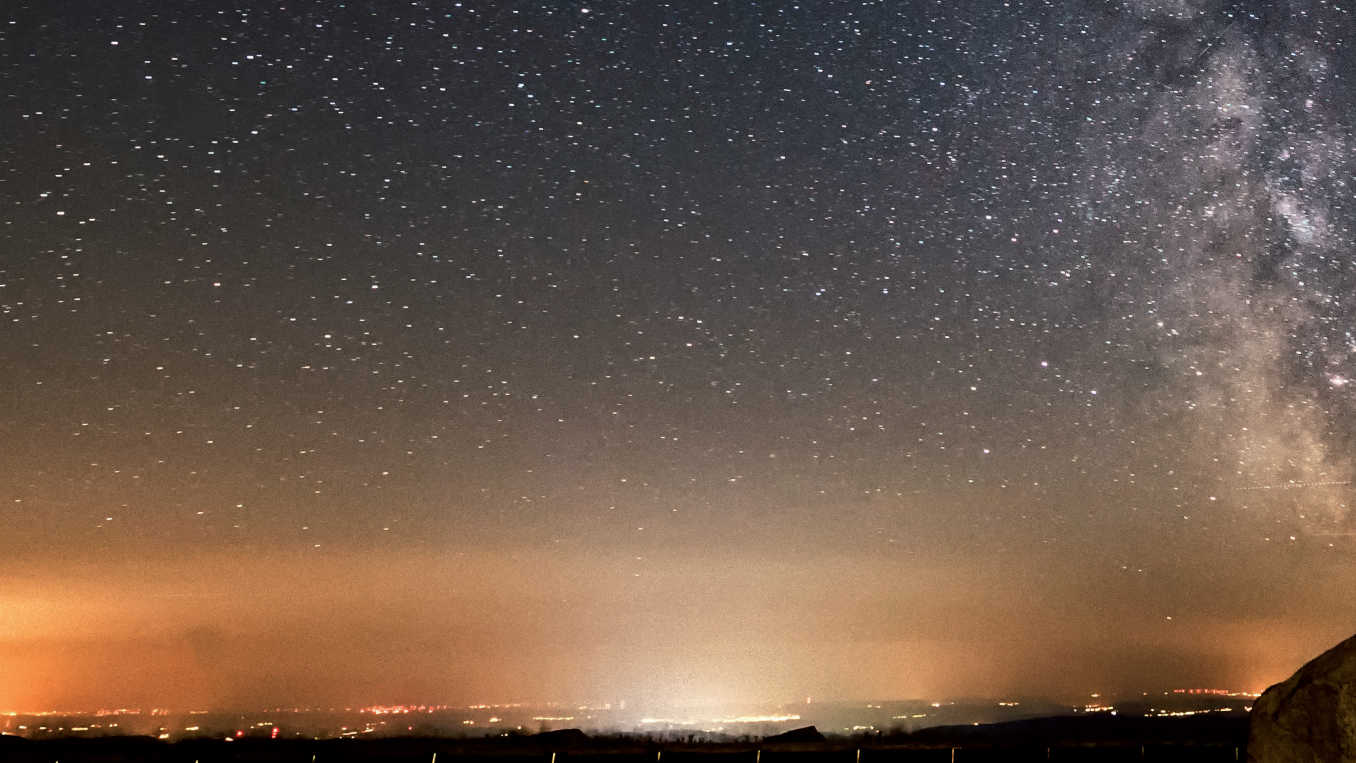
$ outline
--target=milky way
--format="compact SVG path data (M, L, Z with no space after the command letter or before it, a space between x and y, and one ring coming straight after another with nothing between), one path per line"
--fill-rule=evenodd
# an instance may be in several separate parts
M1351 102L1341 78L1350 65L1331 36L1343 28L1320 7L1261 8L1204 6L1139 8L1145 30L1107 56L1131 62L1152 61L1141 103L1141 133L1129 142L1137 152L1098 169L1102 177L1129 183L1131 197L1148 201L1148 213L1134 214L1135 248L1149 258L1150 292L1135 295L1151 325L1136 328L1156 343L1160 362L1173 377L1188 379L1183 404L1194 413L1205 407L1199 434L1203 451L1222 461L1224 479L1269 484L1339 483L1349 479L1350 396L1345 389L1354 344L1347 319L1351 296L1349 179ZM1338 521L1345 517L1345 497L1325 496L1317 504L1321 520ZM1127 227L1121 216L1112 224L1120 231Z
M655 701L1149 688L1186 680L1254 688L1350 628L1356 295L1353 17L1338 4L1190 2L454 3L18 3L0 13L0 549L0 673L0 706L104 701L201 702L641 698ZM121 673L138 659L176 666L163 677Z

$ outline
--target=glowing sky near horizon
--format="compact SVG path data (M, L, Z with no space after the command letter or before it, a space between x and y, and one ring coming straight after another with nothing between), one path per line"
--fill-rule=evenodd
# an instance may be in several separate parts
M1068 695L1189 685L1258 690L1343 637L1356 619L1352 491L1356 380L1355 21L1335 2L1101 2L527 3L13 3L0 11L0 709L112 705L631 700L646 704L1020 692Z

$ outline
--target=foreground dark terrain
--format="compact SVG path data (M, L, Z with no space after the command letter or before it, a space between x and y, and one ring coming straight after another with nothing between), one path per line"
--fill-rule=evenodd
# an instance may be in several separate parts
M186 740L169 744L145 737L114 737L33 741L0 736L0 760L22 763L118 763L125 761L280 763L300 762L331 763L369 761L491 763L895 763L1006 761L1232 761L1246 758L1247 717L1151 718L1100 716L1045 718L990 725L930 728L906 735L830 739L820 742L685 743L633 737L596 737L567 733L489 739L401 738L351 740Z

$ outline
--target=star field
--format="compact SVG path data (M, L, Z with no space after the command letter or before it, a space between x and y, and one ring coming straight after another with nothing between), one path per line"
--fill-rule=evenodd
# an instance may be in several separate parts
M1354 612L1342 586L1351 580L1356 292L1352 16L1336 2L1159 2L485 3L20 3L0 12L0 460L0 569L17 582L0 592L22 605L0 636L44 656L73 632L74 595L95 571L131 600L160 601L187 569L233 570L256 591L194 625L246 655L314 628L325 616L305 610L272 631L253 623L279 584L325 601L402 601L388 640L420 660L364 684L364 701L494 696L869 696L1000 686L1079 692L1095 681L1149 680L1107 656L1130 653L1154 680L1261 681L1290 655L1341 637ZM149 615L134 628L112 614L93 633L179 644L174 616ZM985 608L1026 620L996 652L1031 669L966 660L994 646ZM513 655L471 660L498 640L571 666L531 679ZM362 595L354 580L428 564L427 580ZM96 695L75 682L47 693L0 686L0 705ZM238 596L209 572L184 606ZM372 645L335 624L336 650L361 662ZM267 697L250 675L201 697ZM298 679L289 691L337 697L350 689ZM712 648L736 687L691 662ZM1076 665L1065 676L1052 666L1062 649ZM764 640L755 658L728 645ZM565 647L538 630L557 621Z

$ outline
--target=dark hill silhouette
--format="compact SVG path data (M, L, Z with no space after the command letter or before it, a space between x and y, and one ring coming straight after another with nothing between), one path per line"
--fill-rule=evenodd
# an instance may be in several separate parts
M812 725L791 730L764 738L763 743L768 744L796 744L819 743L825 742L825 737Z
M542 732L531 736L533 741L563 748L582 745L591 741L588 735L578 728L569 728Z
M923 729L903 736L902 740L912 744L964 745L969 744L1028 744L1046 746L1081 745L1168 744L1209 744L1242 746L1247 738L1248 717L1241 713L1175 718L1160 718L1101 714L1034 718L992 724L940 726Z

